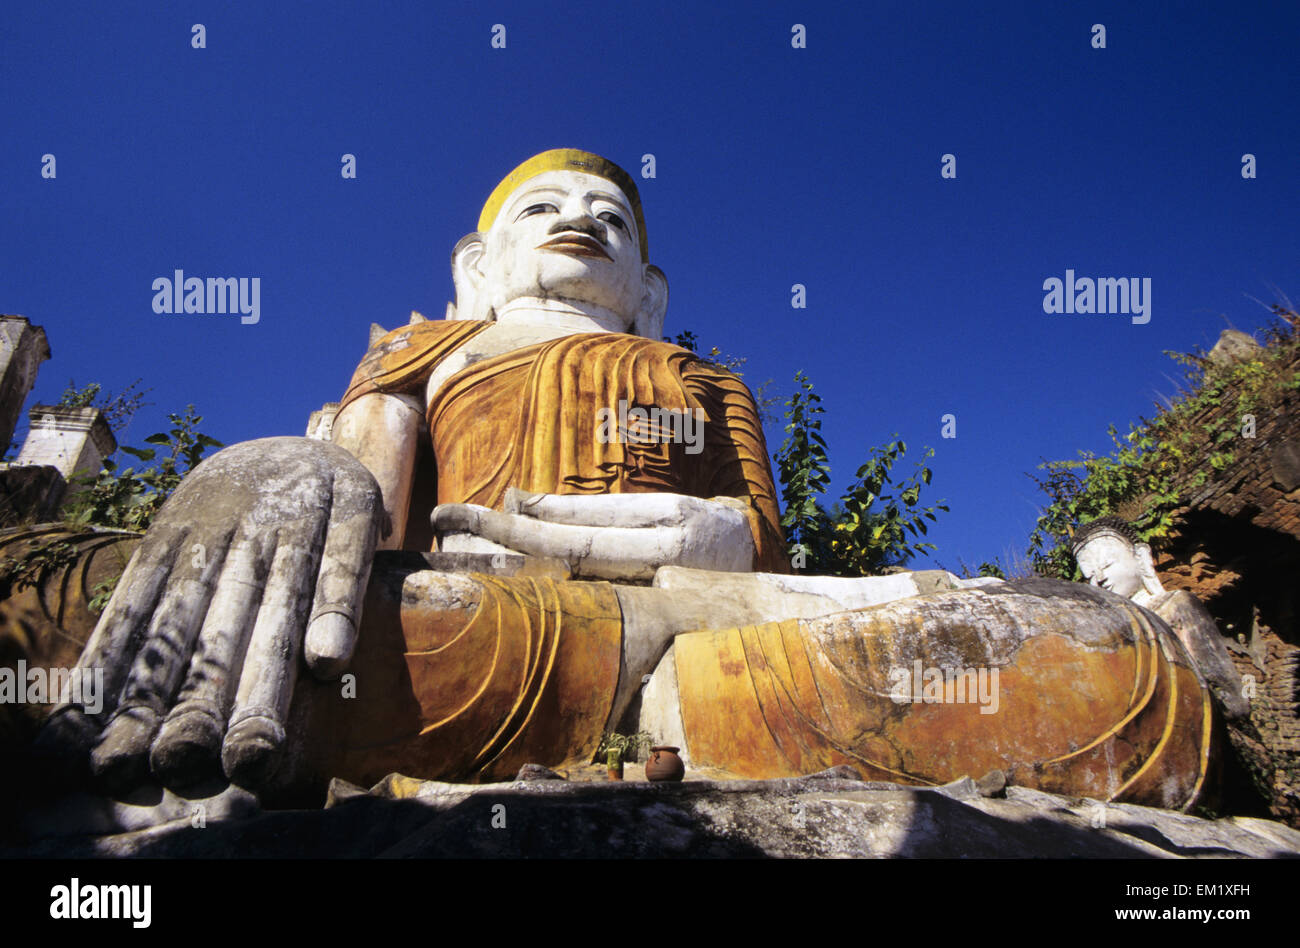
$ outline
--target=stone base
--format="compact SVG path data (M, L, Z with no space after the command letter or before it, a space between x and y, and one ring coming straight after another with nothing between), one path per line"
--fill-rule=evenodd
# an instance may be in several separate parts
M1300 857L1300 833L1270 821L1246 818L1208 820L1166 810L1069 798L1016 787L1002 791L997 780L962 780L938 789L922 789L850 779L843 767L805 778L761 781L697 779L675 784L536 779L541 770L525 768L516 782L476 786L419 781L393 774L370 791L335 781L324 810L268 812L223 820L219 807L209 809L206 826L197 829L184 807L171 823L119 835L41 840L0 851L0 858L63 857L470 857L642 857L1151 858Z

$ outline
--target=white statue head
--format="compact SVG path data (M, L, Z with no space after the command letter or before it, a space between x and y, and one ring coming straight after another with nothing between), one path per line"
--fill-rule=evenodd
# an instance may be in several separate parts
M541 153L520 165L496 187L482 210L477 231L459 240L451 259L456 290L455 318L491 320L509 303L521 300L556 301L593 316L612 329L660 339L667 302L667 280L660 269L648 263L648 247L639 198L633 179L619 167L595 154L572 149L559 149Z
M1079 568L1092 585L1100 586L1127 598L1140 599L1156 595L1164 591L1155 570L1149 545L1138 542L1136 534L1130 524L1117 517L1103 517L1085 524L1075 535L1072 545Z

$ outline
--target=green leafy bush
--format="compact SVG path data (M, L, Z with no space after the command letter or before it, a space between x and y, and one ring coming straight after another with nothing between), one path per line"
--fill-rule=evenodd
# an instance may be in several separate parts
M786 402L786 437L775 457L784 506L782 521L793 566L816 573L840 576L871 576L886 567L900 565L917 553L935 546L919 538L928 532L926 521L936 521L936 511L949 511L942 502L924 507L919 504L922 487L931 483L932 471L924 464L935 452L928 448L908 479L893 483L893 467L906 455L906 444L896 437L884 446L872 448L870 459L857 470L855 481L828 512L820 501L831 479L827 448L821 433L821 399L806 376L801 371L795 374L796 391Z
M1028 556L1037 574L1077 581L1082 578L1069 546L1073 528L1109 513L1131 520L1142 542L1167 536L1175 521L1174 512L1190 500L1190 493L1216 480L1238 460L1237 443L1245 415L1263 416L1295 385L1297 374L1290 369L1300 348L1300 315L1276 304L1272 309L1278 319L1266 332L1266 344L1257 359L1224 366L1212 365L1203 353L1165 353L1184 367L1184 391L1152 420L1139 419L1122 438L1113 425L1107 430L1115 449L1105 457L1082 451L1078 460L1045 461L1038 468L1047 472L1043 478L1029 475L1050 499L1030 536ZM1232 398L1230 409L1225 406L1225 398Z
M169 414L173 428L144 439L152 448L120 447L121 451L154 465L138 471L130 467L122 469L108 458L97 475L73 479L68 488L70 499L62 510L63 519L70 524L144 532L182 478L199 463L208 447L221 447L222 443L196 430L202 419L191 404L183 414ZM28 586L39 586L46 578L75 561L77 550L62 540L34 546L20 555L0 559L0 591L17 592ZM97 585L88 604L93 612L103 611L118 581L115 577ZM100 388L93 384L81 390L69 389L72 394L65 407L81 407L92 402Z
M76 479L72 487L73 499L64 509L65 520L75 524L88 524L143 532L147 529L159 509L185 475L197 465L208 448L224 446L220 442L196 430L202 419L191 404L183 414L170 413L168 417L173 427L167 432L155 433L144 440L154 448L122 447L118 450L144 461L157 463L137 471L134 467L120 468L113 460L106 460L100 472L92 477Z

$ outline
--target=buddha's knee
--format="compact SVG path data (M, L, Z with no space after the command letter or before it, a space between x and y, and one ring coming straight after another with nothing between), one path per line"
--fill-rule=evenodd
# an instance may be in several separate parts
M477 612L483 596L482 585L470 575L424 570L406 570L386 568L372 573L363 610L358 660L377 653L407 652L436 647L458 633Z

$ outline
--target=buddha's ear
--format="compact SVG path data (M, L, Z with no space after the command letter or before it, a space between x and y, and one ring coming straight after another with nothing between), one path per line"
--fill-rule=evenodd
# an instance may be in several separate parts
M476 231L461 238L454 247L452 255L452 267L456 298L455 307L449 307L449 314L454 311L456 319L491 319L491 314L486 311L488 307L481 300L485 277L480 267L485 249L484 236Z
M1165 591L1154 566L1152 551L1149 545L1145 543L1137 543L1134 547L1136 557L1140 567L1140 574L1149 593L1156 593Z
M644 268L644 291L638 313L633 323L632 330L633 334L659 341L662 337L662 332L668 301L668 286L665 274L656 266L647 264Z

